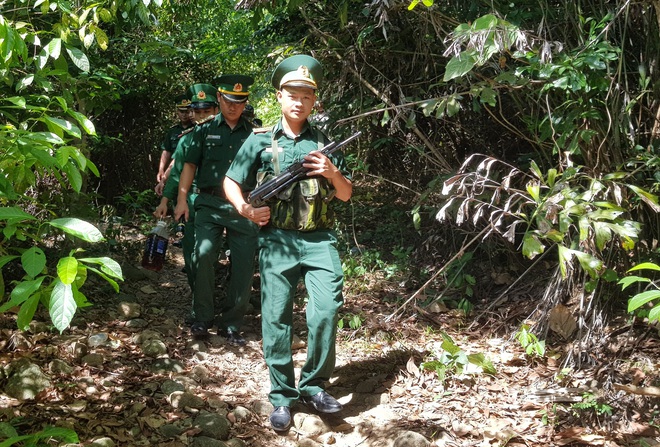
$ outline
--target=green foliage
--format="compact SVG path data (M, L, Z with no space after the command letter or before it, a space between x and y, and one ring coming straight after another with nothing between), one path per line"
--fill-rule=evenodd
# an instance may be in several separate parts
M73 256L84 251L80 249L71 250L69 255L58 259L55 267L49 266L46 252L36 244L28 248L8 247L8 253L0 257L0 267L4 267L11 262L20 261L20 265L25 275L19 280L12 281L14 286L8 301L0 306L0 313L18 307L17 325L21 330L26 330L40 303L47 307L54 326L61 332L68 328L77 308L90 305L86 297L80 290L86 281L89 271L94 272L110 284L116 292L120 290L116 280L122 280L121 268L117 262L107 257L77 258ZM103 236L97 228L83 220L72 218L58 218L40 224L34 217L15 207L0 208L0 220L6 221L5 236L12 233L20 235L26 231L33 232L32 243L45 242L49 234L40 227L45 224L90 244L103 241ZM32 223L37 223L33 228Z
M645 316L652 322L660 319L660 284L658 280L653 280L646 276L639 276L633 275L622 278L619 282L623 290L634 284L647 284L644 291L636 294L631 298L628 304L628 312L635 312L641 316ZM628 270L628 273L643 270L648 270L658 272L660 268L657 264L646 262L637 265ZM650 309L645 309L650 302L651 305Z
M538 340L537 336L530 331L530 326L527 324L523 324L517 332L516 331L515 337L521 345L525 350L527 355L533 357L543 357L545 354L545 340Z
M422 363L421 368L427 370L433 370L437 373L439 381L444 384L450 377L459 376L463 374L472 374L483 373L495 375L496 371L491 361L481 353L468 354L459 347L448 334L442 332L443 341L441 345L442 352L433 353L431 359ZM477 368L468 368L468 365L473 365Z
M362 327L364 321L362 316L357 314L347 314L341 316L338 321L338 329L344 329L345 325L348 324L348 327L353 330L356 330Z
M145 191L130 190L116 198L117 213L124 219L131 221L148 221L153 220L154 201L156 202L156 195L153 189L143 190Z
M51 445L54 440L67 444L79 442L77 433L73 430L60 427L47 427L35 433L27 435L20 435L17 431L10 423L0 422L0 447L8 447L17 445L25 447L39 447Z
M575 403L571 406L577 415L584 412L593 412L597 415L606 415L611 416L613 408L609 404L601 402L594 394L590 393L585 393L582 397L582 401Z

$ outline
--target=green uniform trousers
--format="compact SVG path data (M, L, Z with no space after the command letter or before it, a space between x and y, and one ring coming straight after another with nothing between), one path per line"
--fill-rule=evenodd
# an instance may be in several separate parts
M215 195L202 193L195 199L195 245L193 260L195 274L193 294L193 312L195 321L208 323L212 326L214 319L219 329L226 330L239 331L247 308L253 279L258 229L257 225L242 217L230 203ZM214 301L215 281L215 269L226 228L228 244L231 254L231 275L225 300L221 309L215 309Z
M323 390L335 367L336 355L335 351L338 311L343 303L343 274L340 259L336 247L337 243L336 234L329 230L303 232L265 227L260 232L259 237L261 284L263 349L271 380L270 402L275 406L291 406L302 396L311 396ZM294 296L300 277L304 280L309 297L306 307L306 321L308 330L307 359L301 371L299 383L296 388L291 346L293 337L293 306Z
M195 275L192 260L195 245L194 216L195 218L194 203L198 194L192 193L188 195L187 201L189 209L189 216L188 220L185 224L183 237L181 245L183 258L184 258L184 266L190 288L194 291L194 279Z

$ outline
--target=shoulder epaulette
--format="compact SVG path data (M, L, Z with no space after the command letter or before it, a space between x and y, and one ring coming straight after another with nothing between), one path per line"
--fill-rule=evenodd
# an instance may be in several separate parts
M268 128L270 127L260 127L256 128L253 128L253 133L265 133L272 129Z
M191 132L198 126L204 124L213 120L216 116L217 115L211 115L199 121L195 121L194 125L184 130L179 136L180 137L181 137L186 134Z

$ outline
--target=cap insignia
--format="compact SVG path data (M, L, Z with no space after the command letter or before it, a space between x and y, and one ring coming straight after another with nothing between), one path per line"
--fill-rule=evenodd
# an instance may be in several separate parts
M243 88L242 84L240 83L236 83L233 88L233 91L236 92L242 92Z
M186 107L191 105L191 100L187 99L185 99L181 101L181 106Z
M203 91L199 91L197 94L197 98L200 100L202 100L206 99L206 93Z
M306 78L311 78L310 75L308 67L307 67L303 65L299 66L297 70L300 74Z

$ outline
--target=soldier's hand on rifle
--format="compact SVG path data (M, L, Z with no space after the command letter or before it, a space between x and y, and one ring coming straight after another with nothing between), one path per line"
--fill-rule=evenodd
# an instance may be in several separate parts
M181 217L185 217L185 222L187 222L189 217L189 209L187 204L185 200L183 201L177 201L177 204L174 211L174 220L178 222L180 221Z
M269 223L270 217L270 208L266 206L256 208L248 203L244 203L239 211L240 214L253 222L261 227Z
M319 175L330 179L334 177L338 174L341 175L336 167L328 157L319 151L312 151L304 157L303 167L309 170L306 176L317 176Z

